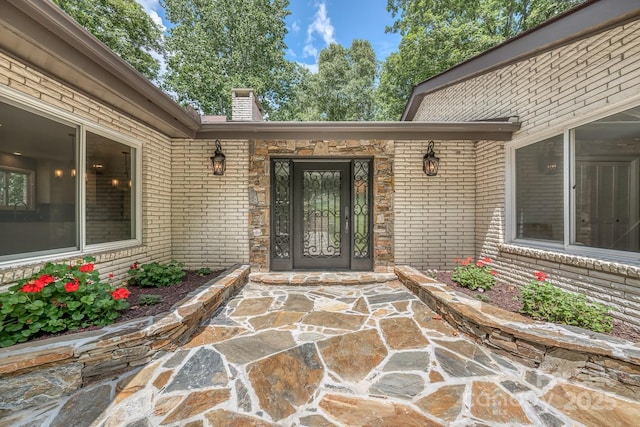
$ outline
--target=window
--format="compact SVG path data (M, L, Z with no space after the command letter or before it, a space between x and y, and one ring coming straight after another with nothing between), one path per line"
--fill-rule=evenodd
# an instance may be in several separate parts
M12 169L5 167L0 167L0 208L21 209L19 210L32 209L33 207L32 198L33 172L25 170Z
M133 146L110 138L97 131L86 130L82 123L76 123L72 120L28 110L0 101L0 237L0 262L65 252L84 251L88 245L123 243L136 238L135 170L137 149ZM85 153L86 162L79 161L79 153Z
M511 221L513 225L512 234L515 240L561 245L573 251L609 250L611 254L639 253L640 247L640 106L567 130L564 134L515 149L514 160L514 195ZM565 233L565 224L569 225L569 232ZM563 153L569 153L566 160Z

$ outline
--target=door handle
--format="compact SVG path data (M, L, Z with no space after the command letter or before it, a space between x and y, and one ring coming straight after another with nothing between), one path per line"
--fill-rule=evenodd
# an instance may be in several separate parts
M346 206L344 210L345 212L345 232L347 232L348 234L349 228L349 208L347 207Z

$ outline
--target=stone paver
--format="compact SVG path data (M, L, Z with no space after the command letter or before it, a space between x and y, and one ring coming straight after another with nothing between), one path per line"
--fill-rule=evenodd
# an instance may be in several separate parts
M263 275L249 284L212 318L181 348L160 357L136 371L115 379L89 386L53 405L14 414L0 421L0 426L62 425L119 427L174 426L360 426L525 425L539 426L586 425L633 425L640 417L640 403L627 398L569 383L564 379L539 372L505 358L464 338L390 276L378 281L375 274L367 273L368 284L345 285L356 281L354 275L330 274L307 277L303 274L283 275ZM343 284L317 285L320 277Z

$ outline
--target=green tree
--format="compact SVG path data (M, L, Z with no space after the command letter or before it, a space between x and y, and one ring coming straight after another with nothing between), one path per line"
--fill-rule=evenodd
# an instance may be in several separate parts
M402 37L398 51L388 57L382 67L379 87L377 94L377 118L383 120L400 118L411 90L414 85L496 45L503 41L531 28L580 3L585 0L482 0L472 1L450 0L388 0L387 10L391 12L396 21L387 31L399 33Z
M135 0L52 0L63 10L128 63L148 78L153 80L158 78L160 69L160 62L152 56L151 51L162 53L162 28L156 24Z
M374 51L369 41L363 40L354 40L349 48L333 43L320 51L318 63L318 72L314 74L303 68L298 71L298 79L288 103L284 107L281 115L284 120L314 121L361 121L374 120L375 100L374 96L378 65Z
M287 31L284 19L289 15L289 0L163 0L167 19L174 24L166 39L168 68L163 87L174 94L180 103L192 105L204 113L231 115L231 88L253 88L260 95L267 114L271 114L287 101L295 78L295 66L284 58L286 47L284 40Z

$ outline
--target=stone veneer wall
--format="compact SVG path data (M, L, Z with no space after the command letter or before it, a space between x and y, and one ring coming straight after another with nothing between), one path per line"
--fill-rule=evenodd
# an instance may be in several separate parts
M427 150L428 141L396 141L394 169L395 189L394 202L395 218L394 235L396 264L406 264L423 269L431 268L448 269L453 268L455 259L474 255L476 188L475 166L476 162L476 143L469 141L435 141L434 150L440 161L438 176L429 177L424 174L422 168L422 159Z
M374 156L373 187L373 221L374 270L384 270L394 263L393 235L394 214L393 197L393 166L394 146L393 141L371 140L293 140L270 141L258 140L249 142L249 232L250 262L253 270L268 270L270 259L270 160L271 156L315 156L319 157L346 156Z
M433 310L440 314L447 322L479 343L491 348L494 352L502 354L527 366L536 368L570 380L580 382L636 400L640 399L640 346L630 342L579 328L538 322L467 297L407 266L396 266L395 272L401 282Z
M214 176L210 159L215 150L215 140L197 140L181 139L172 141L172 158L171 212L172 258L185 263L186 268L198 268L206 266L212 268L224 268L235 263L249 263L249 231L248 162L248 143L244 141L221 141L222 150L226 157L227 170L223 176Z
M640 21L635 21L607 31L431 93L425 97L413 121L469 121L518 115L523 127L514 134L513 145L526 139L531 142L562 133L565 127L596 114L604 108L613 107L636 100L636 105L640 105ZM501 276L520 284L529 283L535 270L543 270L549 274L552 282L568 290L586 293L591 299L617 306L615 317L640 326L640 266L505 244L505 149L502 143L478 143L477 150L476 256L489 256L497 259L495 266Z
M143 245L99 253L91 253L97 258L96 266L103 274L114 273L117 279L124 279L129 266L134 259L140 263L151 261L169 261L171 256L171 175L171 142L167 137L141 123L135 121L65 85L58 82L10 57L0 53L0 84L28 96L33 98L34 102L44 104L77 116L81 120L90 122L137 140L142 144L142 198L143 214L142 219ZM0 268L0 286L9 284L29 276L40 269L42 262L31 262L12 267ZM60 259L60 261L75 261L79 256L72 259Z
M96 331L84 332L20 344L0 350L0 419L11 412L33 406L40 406L69 394L84 386L106 378L112 378L150 362L158 355L175 349L186 342L209 316L240 289L248 280L250 269L245 265L233 267L189 294L175 305L170 312L108 326Z

